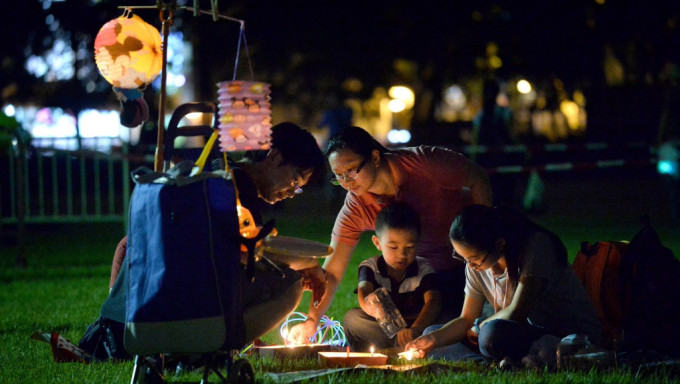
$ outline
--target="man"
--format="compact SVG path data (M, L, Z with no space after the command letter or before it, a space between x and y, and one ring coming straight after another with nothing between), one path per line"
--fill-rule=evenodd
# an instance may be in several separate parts
M313 136L293 123L281 123L272 127L272 145L270 150L250 153L248 158L238 162L229 162L239 193L241 204L251 212L256 225L262 226L262 216L259 208L260 200L273 204L302 192L302 187L312 179L321 175L324 171L325 159ZM245 339L248 343L270 331L299 304L304 288L315 287L323 288L325 283L314 276L323 276L320 267L314 272L306 270L295 272L287 268L283 273L260 261L255 267L255 283L244 277L241 282L246 330ZM101 309L100 319L89 327L79 346L83 349L101 359L112 358L130 358L121 347L125 318L126 269L123 263L127 248L127 236L121 240L115 251L110 282L110 294ZM99 331L107 335L101 343ZM314 295L323 294L318 288ZM109 340L111 333L116 340Z

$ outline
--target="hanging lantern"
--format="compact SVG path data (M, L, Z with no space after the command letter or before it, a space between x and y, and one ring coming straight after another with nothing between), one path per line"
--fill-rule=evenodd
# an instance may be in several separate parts
M133 89L138 88L153 81L160 72L162 65L162 45L159 31L136 15L130 15L127 11L124 15L108 22L99 30L94 43L96 65L104 78L115 87L127 89Z
M223 152L258 150L268 150L271 145L271 125L270 85L262 82L248 81L228 81L218 83L218 114L220 137L220 147Z

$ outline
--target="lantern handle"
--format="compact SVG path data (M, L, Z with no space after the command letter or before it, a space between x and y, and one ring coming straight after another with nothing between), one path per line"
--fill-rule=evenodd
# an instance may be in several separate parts
M235 59L235 64L233 76L232 81L236 80L237 73L240 54L241 48L241 41L243 41L245 47L246 55L250 72L251 80L254 79L254 74L250 57L248 49L247 42L245 35L245 28L243 24L240 30Z
M169 22L171 26L174 13L176 6L176 0L172 0L168 3L165 3L161 0L157 0L157 7L159 11L159 15L160 21L164 24L167 22ZM168 11L168 18L165 17L165 11ZM168 36L163 36L166 38Z

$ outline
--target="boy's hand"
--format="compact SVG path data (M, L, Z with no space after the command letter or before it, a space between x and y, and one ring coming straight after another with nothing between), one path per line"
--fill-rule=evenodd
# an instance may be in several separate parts
M302 277L302 281L303 289L312 291L312 302L314 307L317 308L319 304L323 299L326 293L327 275L325 270L320 267L315 267L304 269L298 271Z
M369 293L365 298L365 303L367 304L367 308L362 308L368 315L374 317L375 319L384 318L385 316L384 310L382 304L379 302L375 293Z
M412 328L405 328L403 329L397 333L397 339L399 346L403 347L420 335L420 332Z

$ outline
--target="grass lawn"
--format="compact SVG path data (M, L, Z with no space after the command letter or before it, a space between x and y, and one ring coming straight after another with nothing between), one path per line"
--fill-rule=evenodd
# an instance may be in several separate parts
M100 306L107 294L111 259L115 246L125 232L121 224L30 225L27 251L28 267L19 271L13 267L16 249L10 244L0 244L0 378L2 383L129 383L132 367L132 362L103 363L86 365L74 363L58 364L53 362L49 345L30 340L31 333L56 331L77 344L88 324L95 320ZM463 364L449 364L446 370L415 375L364 371L350 375L330 375L316 380L323 383L351 382L360 383L389 382L402 383L457 382L520 383L538 382L555 383L604 382L615 383L639 383L678 382L677 370L638 374L624 370L605 372L501 372ZM575 255L581 241L589 241L632 238L638 228L634 212L624 218L618 213L607 215L607 203L590 202L575 192L571 197L552 198L550 209L536 218L563 238L571 256ZM266 215L276 217L279 234L327 242L335 214L341 203L337 195L326 195L322 198L312 190L291 201L269 209ZM366 234L359 246L328 315L339 321L349 308L356 306L353 290L356 284L356 268L361 260L376 253ZM257 381L274 382L265 373L318 368L313 361L277 361L248 357L255 368ZM680 239L677 228L663 223L657 227L664 244L680 256ZM175 382L200 382L200 374L190 373L170 380ZM309 301L307 292L298 311L305 312ZM278 344L277 336L271 333L264 340ZM561 187L550 184L548 194ZM601 209L589 210L588 203ZM573 199L580 204L568 204ZM644 195L647 201L655 198Z

